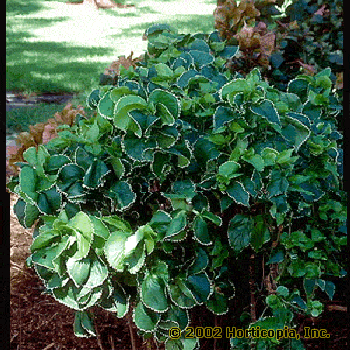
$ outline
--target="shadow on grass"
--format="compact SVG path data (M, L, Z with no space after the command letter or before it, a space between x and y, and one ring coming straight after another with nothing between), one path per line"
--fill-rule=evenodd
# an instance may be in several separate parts
M9 16L22 15L26 15L31 14L37 12L43 8L42 2L41 2L34 0L6 0L6 15Z
M7 0L6 47L6 90L14 91L41 92L76 92L89 90L94 86L98 85L100 73L106 68L106 64L99 62L99 57L107 55L113 55L114 49L109 47L94 48L82 46L75 46L60 42L36 41L30 41L33 36L29 31L35 28L51 27L54 22L65 22L67 18L58 16L54 18L26 17L26 16L40 11L43 7L43 1L31 0Z
M211 15L189 15L174 15L172 18L161 22L166 23L178 31L179 34L185 34L189 33L193 34L198 33L204 33L209 34L214 31L214 17ZM130 27L123 29L121 34L117 34L119 35L126 36L131 33L139 32L143 34L145 30L154 24L154 22L143 22L143 23L132 25ZM114 36L117 37L117 35Z
M170 21L166 22L171 26L177 29L179 33L189 33L193 34L198 33L204 33L209 34L214 31L214 22L215 24L214 16L210 14L211 15L174 15Z
M80 97L80 101L74 98L70 101L66 103L60 104L38 104L33 106L23 107L17 107L10 110L6 112L6 134L10 134L30 131L29 126L34 125L38 123L45 122L50 118L54 118L54 114L57 112L61 113L67 103L71 103L75 108L79 105L83 106L86 116L90 116L94 113L90 108L86 106L85 102L85 98Z
M30 41L33 36L30 32L33 28L40 28L48 26L52 26L53 22L65 21L65 17L43 18L30 18L23 15L38 12L42 7L43 1L33 0L7 0L7 27L6 40L7 46L6 50L7 62L6 89L13 91L39 92L81 92L90 90L99 84L99 76L108 65L101 60L103 56L117 57L122 54L129 54L129 52L119 52L117 47L92 47L68 45L61 42L43 41ZM161 22L166 22L175 28L181 33L193 33L200 32L209 33L213 31L214 20L212 15L175 15ZM126 43L132 38L142 37L143 32L154 22L141 22L148 13L156 13L157 9L146 6L134 14L129 13L123 14L115 13L116 21L120 17L139 17L141 23L132 25L115 35L108 36L117 39L123 38Z
M115 9L104 9L104 11L106 14L113 15L120 17L140 17L143 15L147 15L152 14L161 13L161 9L158 10L160 11L155 10L154 8L149 6L145 6L141 7L137 5L135 5L136 7L136 11L134 12L124 12L126 13L119 12Z
M49 42L42 42L39 50L35 49L33 52L41 58L32 57L23 59L26 62L22 64L20 63L7 67L6 89L16 91L51 92L75 92L88 90L93 86L98 84L100 72L102 73L106 67L106 63L92 62L69 62L66 57L67 51L75 51L83 55L90 55L92 50L80 47L70 47L69 49L64 45L55 45L55 51L49 50L53 45ZM59 55L64 56L66 62L59 63ZM54 61L48 57L56 56ZM38 64L38 60L45 62ZM102 52L100 49L97 54ZM45 55L49 58L44 59Z
M73 92L89 90L94 85L98 84L100 74L106 67L105 63L98 62L99 57L107 55L113 55L114 49L107 47L95 48L80 46L74 46L59 42L45 42L39 41L35 42L25 41L33 36L26 31L20 32L11 32L7 33L7 50L6 89L13 91L56 92ZM93 56L96 62L83 62Z

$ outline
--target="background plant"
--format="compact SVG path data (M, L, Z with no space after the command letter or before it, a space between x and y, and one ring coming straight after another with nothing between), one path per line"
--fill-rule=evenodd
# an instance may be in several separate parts
M307 75L313 75L317 72L328 67L332 68L331 79L338 89L342 90L342 83L343 59L342 55L343 43L343 14L342 1L320 1L315 0L291 1L227 0L218 6L214 14L216 21L215 25L221 36L230 42L238 40L241 53L231 63L232 69L247 73L254 67L261 66L268 77L270 82L275 84L279 89L285 90L290 79L299 74L301 67Z
M62 131L46 145L28 149L23 155L20 174L11 179L7 188L21 196L13 210L25 227L36 225L29 264L33 266L49 292L59 301L76 310L74 329L78 337L95 335L91 307L98 306L124 317L132 305L134 322L144 337L154 336L169 349L194 349L199 343L198 339L168 339L168 329L175 326L183 330L190 324L192 310L209 310L215 315L235 315L231 305L237 295L246 295L238 301L248 306L249 314L243 313L240 322L245 327L278 328L295 327L294 314L304 313L315 317L321 314L323 306L316 293L320 290L331 299L335 291L335 279L344 276L342 249L346 242L346 196L343 190L341 135L337 128L337 115L340 109L330 78L331 71L326 69L314 76L298 76L288 84L287 93L272 87L262 78L259 69L254 69L244 77L237 72L233 74L226 68L226 62L237 54L238 47L224 42L218 34L178 34L167 25L154 25L147 30L148 48L143 61L136 66L121 67L114 85L105 85L91 92L86 103L97 113L89 119L77 114L76 124ZM233 339L230 346L272 348L284 344L302 349L302 341L269 339ZM256 275L265 282L258 294ZM257 265L265 267L269 272L259 272ZM236 274L246 267L245 274Z
M77 115L86 115L83 106L79 106L75 109L72 104L67 104L63 109L61 113L57 111L54 115L54 118L50 118L43 122L33 125L29 125L29 132L22 132L17 135L15 139L17 145L8 149L8 163L9 171L16 174L19 172L19 168L14 164L24 161L23 155L28 148L35 147L38 149L39 145L46 144L50 140L57 137L57 131L61 125L70 126L74 124ZM6 124L10 126L10 123ZM23 128L22 124L21 128Z

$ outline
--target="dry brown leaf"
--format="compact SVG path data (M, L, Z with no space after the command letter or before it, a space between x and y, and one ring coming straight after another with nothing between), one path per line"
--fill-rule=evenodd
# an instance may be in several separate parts
M343 89L343 72L337 72L336 74L337 78L336 80L335 87L336 89L341 90Z
M288 29L291 30L299 29L299 26L296 20L291 22L288 24Z
M105 69L105 70L104 74L107 75L112 76L112 77L120 75L120 66L124 66L124 68L128 69L132 66L134 68L136 68L136 63L141 61L144 57L143 55L136 58L133 58L133 51L131 51L131 54L127 57L123 56L119 56L117 61L112 62L112 63L109 68Z
M316 71L315 67L311 65L307 64L306 64L300 60L296 60L295 63L301 64L299 65L302 66L303 69L305 74L310 76L314 76L314 75Z
M58 125L62 125L62 124L71 126L73 125L75 121L75 117L79 114L85 115L84 108L82 108L84 107L79 105L75 110L72 105L73 104L67 104L61 113L55 113L55 118Z
M255 31L253 27L249 27L245 22L244 26L237 35L235 35L239 43L239 46L240 50L244 51L248 49L252 50L256 49L260 47L260 35Z
M56 128L52 125L48 124L47 126L46 124L42 135L42 140L43 144L45 144L49 142L49 141L57 136Z
M36 144L40 144L42 141L42 134L45 126L43 123L39 123L37 124L29 127L30 129L30 133L32 136Z
M261 21L259 23L258 21L257 28L257 29L261 35L265 34L267 27L266 23Z
M248 17L249 17L254 20L254 18L260 16L260 12L254 5L254 0L246 0L245 2L241 1L240 4L240 6L243 2L245 4L244 8L244 12L241 13ZM248 19L247 17L246 21Z
M35 143L31 136L28 132L23 132L19 134L18 135L16 139L16 143L18 146L22 146L22 145L28 148L32 146L35 146Z
M268 33L265 35L260 37L261 51L262 55L264 55L267 57L271 56L271 55L275 48L275 38L276 38L275 34L271 32L272 33Z
M260 12L254 5L254 0L242 0L237 6L237 1L233 0L226 0L224 4L216 8L214 12L215 24L215 28L219 30L220 35L226 39L230 39L233 35L237 34L238 30L246 23L249 25L253 25L255 21L255 17L260 16Z

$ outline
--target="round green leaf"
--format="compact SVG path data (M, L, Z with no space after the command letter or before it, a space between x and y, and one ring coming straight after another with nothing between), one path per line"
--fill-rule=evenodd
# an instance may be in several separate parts
M142 299L145 305L149 308L158 312L165 312L168 308L168 303L166 294L165 289L165 285L163 280L158 278L158 276L149 272L147 272L141 286L141 293Z
M224 163L219 167L219 169L218 174L228 179L229 179L236 176L235 175L240 167L240 164L234 161L228 161Z
M207 308L212 311L215 315L222 315L227 313L229 309L228 307L227 298L224 294L215 291L209 298L209 299L206 303Z
M175 304L181 308L188 309L193 307L197 304L195 299L190 289L187 287L184 279L183 279L178 278L171 282L170 281L168 286L167 286L169 294L171 299Z
M99 160L94 160L90 166L87 170L83 179L83 184L86 188L95 189L102 186L103 180L102 180L110 171L107 166L103 161Z
M124 262L125 254L124 256L125 243L127 239L130 235L130 233L123 231L112 231L110 236L107 240L104 247L104 251L108 262L110 266L118 271L122 272L124 268Z
M88 215L84 212L78 212L69 222L69 226L73 228L76 232L77 244L77 251L74 256L74 259L78 260L86 257L90 250L90 248L93 238L93 227L90 219Z
M237 214L230 221L228 229L228 236L230 245L235 252L239 252L249 245L251 238L251 234L253 227L253 223L252 219L246 216Z
M95 90L93 90L87 98L87 105L92 109L96 109L98 105L98 103L100 99L99 90L97 89Z
M103 261L96 256L95 257L90 263L90 267L91 265L89 277L85 282L85 285L83 285L87 288L91 288L92 289L102 285L108 276L108 268Z
M186 227L187 221L187 215L185 210L179 210L172 219L170 223L166 232L165 238L169 238L181 232Z
M76 260L72 258L69 258L66 263L67 269L69 275L72 279L77 287L79 287L83 285L89 277L90 271L91 262L89 258L82 259L80 260Z
M160 104L164 105L171 114L173 118L172 120L168 120L168 121L162 119L164 125L173 125L176 118L178 118L180 112L179 109L179 102L175 95L169 92L162 90L158 89L154 89L150 94L148 99L148 103Z
M100 306L107 310L111 311L116 313L117 317L120 318L124 317L127 313L129 309L129 298L126 294L122 286L117 283L114 283L112 287L112 291L110 296L106 299L103 299L99 302Z
M133 320L138 328L139 329L148 332L155 330L156 326L160 319L160 315L151 310L146 308L142 302L140 301L137 305L135 309L134 308Z
M110 119L113 117L114 113L114 109L115 105L112 99L111 98L110 92L107 92L103 97L103 98L99 100L98 105L98 111L100 114L102 116L106 118Z
M207 301L209 296L211 292L211 284L209 279L206 273L203 272L201 273L188 276L186 283L186 284L193 294L195 298L198 303L202 303Z
M205 221L202 217L202 216L197 215L193 223L194 236L201 244L206 245L210 245L212 242L209 235L208 227Z
M132 191L131 185L124 181L118 181L113 183L110 189L106 195L108 197L112 199L112 202L114 206L115 206L117 210L124 210L128 208L134 202L136 198L136 194Z
M20 185L21 191L23 191L27 196L35 201L36 201L38 195L36 191L36 187L37 177L35 170L30 167L26 166L26 167L22 168L20 174Z
M266 99L259 101L257 104L252 106L251 109L253 112L265 118L270 124L274 125L281 126L280 118L278 113L272 101Z
M229 185L226 189L227 194L232 198L233 198L236 203L241 204L247 206L249 205L249 194L241 183L237 181L235 181Z
M214 58L210 53L202 51L196 50L190 50L189 53L192 56L193 60L194 63L196 67L200 68L213 62L214 60Z
M209 263L209 261L208 257L206 253L202 248L198 247L197 251L196 252L196 257L188 268L188 274L196 274L201 272L205 270Z
M62 197L60 193L56 190L55 186L38 194L38 208L43 212L48 215L53 215L56 211L60 209L62 200Z

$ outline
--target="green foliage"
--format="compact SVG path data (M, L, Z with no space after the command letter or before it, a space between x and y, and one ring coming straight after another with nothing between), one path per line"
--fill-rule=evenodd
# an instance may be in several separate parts
M77 336L94 336L93 321L88 309L98 305L123 317L134 304L133 320L143 335L166 341L166 349L195 349L196 339L168 339L168 327L179 327L183 332L190 321L190 309L199 305L218 315L227 314L234 291L232 266L241 262L248 251L266 259L267 265L278 264L280 273L274 282L278 284L277 290L266 289L265 294L270 317L262 315L255 324L263 328L292 327L294 313L303 312L317 317L322 311L322 303L314 298L317 287L332 299L335 289L330 277L343 277L344 271L336 259L346 241L346 196L343 190L341 135L337 130L338 101L331 89L330 70L324 70L314 77L300 76L290 82L286 93L276 89L263 80L257 68L245 76L231 74L225 67L226 60L236 54L237 46L226 45L217 34L179 35L166 25L155 25L147 30L148 48L145 58L136 68L121 69L116 86L106 85L91 92L87 99L87 105L98 113L90 118L77 117L75 125L62 131L46 145L25 151L20 175L12 178L7 187L21 197L13 209L23 225L29 227L37 222L29 261L56 299L77 311L74 327ZM260 340L271 349L279 340Z
M287 79L296 74L295 64L305 68L306 70L310 68L314 71L318 71L330 67L332 71L331 75L331 79L334 84L337 80L336 88L342 90L343 54L342 55L343 46L343 0L337 0L327 1L313 0L311 1L294 1L286 10L286 17L282 19L282 23L295 23L296 25L288 30L285 37L279 44L279 49L275 54L274 59L282 55L284 62L277 68L280 70L273 73L284 84L287 77Z
M279 89L286 91L288 82L299 74L301 69L307 74L312 75L328 67L332 69L331 78L337 89L342 90L343 60L343 0L325 1L319 0L285 1L237 0L227 0L215 10L215 26L219 31L220 35L228 42L232 43L238 41L240 46L240 52L230 63L231 70L240 70L245 76L253 67L259 66L264 69L264 75Z

